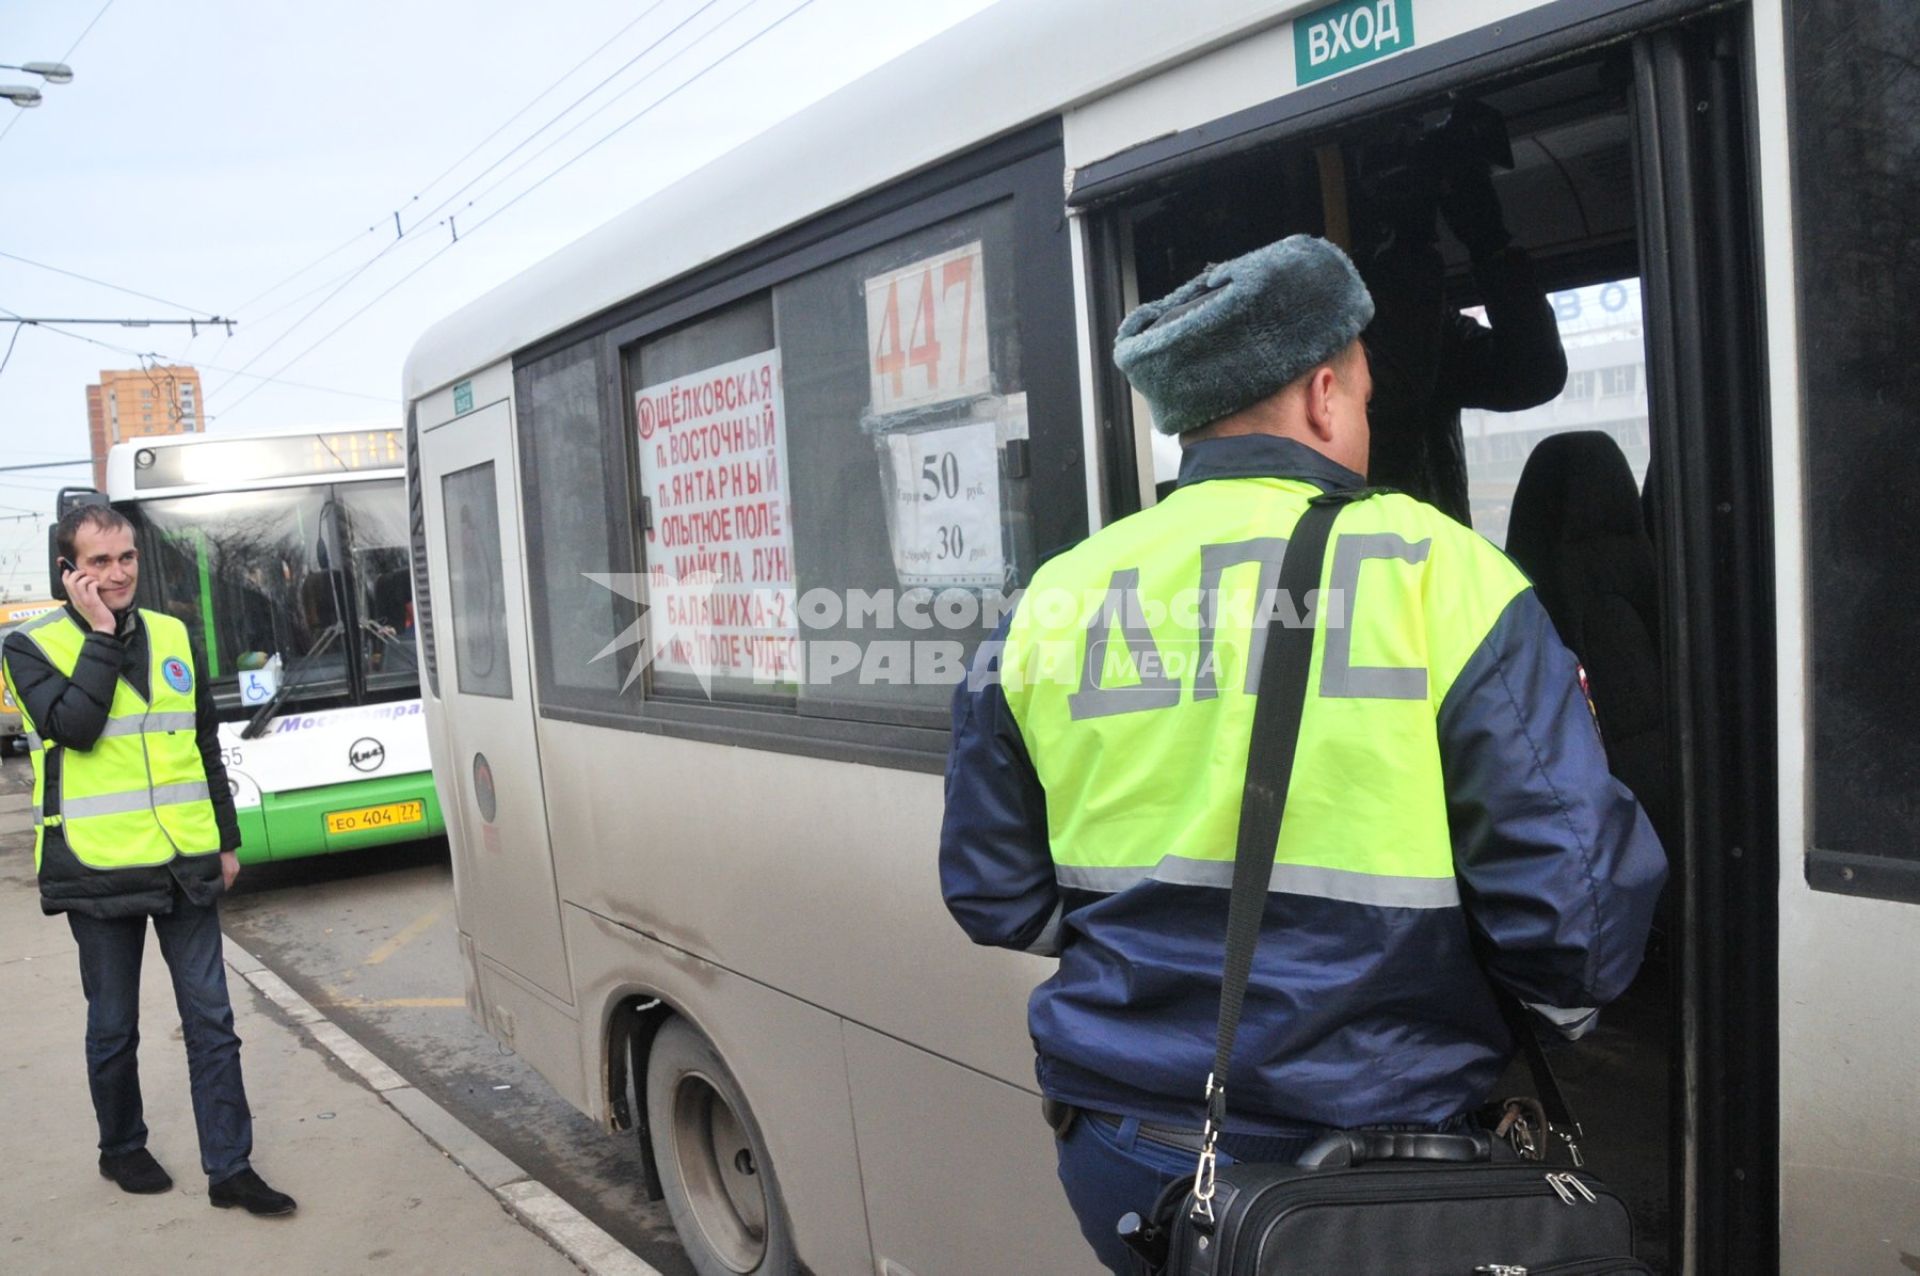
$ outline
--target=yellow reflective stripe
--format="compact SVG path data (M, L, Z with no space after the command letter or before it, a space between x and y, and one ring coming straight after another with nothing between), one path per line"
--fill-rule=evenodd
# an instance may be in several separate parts
M62 814L68 819L75 820L145 811L155 807L209 800L209 786L204 780L156 787L150 790L144 787L135 790L62 800Z
M52 611L28 621L18 627L18 632L25 634L31 634L35 631L65 619L70 619L63 608L57 608Z
M1274 864L1268 891L1372 906L1427 909L1458 907L1461 902L1455 878L1382 875L1291 863ZM1111 894L1149 880L1163 883L1224 889L1231 888L1234 862L1167 856L1151 867L1098 867L1055 865L1056 880L1064 887Z

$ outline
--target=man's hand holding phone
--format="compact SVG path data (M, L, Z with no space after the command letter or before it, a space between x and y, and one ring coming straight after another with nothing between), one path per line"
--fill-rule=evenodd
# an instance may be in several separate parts
M70 559L63 557L57 562L62 571L62 584L69 599L87 621L94 631L111 635L117 631L117 623L111 610L100 597L98 583L91 575L81 572Z

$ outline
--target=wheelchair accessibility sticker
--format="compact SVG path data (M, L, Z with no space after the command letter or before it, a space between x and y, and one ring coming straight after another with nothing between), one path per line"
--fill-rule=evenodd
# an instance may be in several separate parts
M177 692L185 693L191 690L193 683L191 670L185 662L177 658L169 658L163 663L162 672L167 684Z

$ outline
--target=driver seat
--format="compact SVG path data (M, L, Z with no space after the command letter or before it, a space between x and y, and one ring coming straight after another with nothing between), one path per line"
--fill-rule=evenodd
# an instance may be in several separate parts
M1673 846L1674 787L1666 726L1657 562L1642 512L1639 490L1623 452L1609 435L1595 430L1547 436L1531 452L1515 491L1506 546L1508 555L1528 576L1560 636L1585 669L1611 771L1637 797L1664 843Z

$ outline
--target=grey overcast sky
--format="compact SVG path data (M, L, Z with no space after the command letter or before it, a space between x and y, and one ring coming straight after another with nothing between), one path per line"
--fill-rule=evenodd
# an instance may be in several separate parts
M427 325L752 135L993 2L989 0L342 0L318 7L242 0L16 0L0 9L0 65L61 58L72 45L73 83L42 86L44 104L31 112L0 102L0 255L0 317L235 317L237 330L69 328L115 350L35 327L23 329L0 378L0 467L87 456L84 388L102 369L138 367L137 352L200 366L213 433L400 421L399 379L407 349ZM44 595L44 515L60 482L88 481L85 469L0 474L0 596ZM472 227L628 120L635 121L584 159L540 186L330 337L329 332L449 241L447 214ZM13 260L18 257L166 300L150 301ZM329 252L324 262L264 296L266 290ZM0 83L42 83L18 72L0 71ZM413 231L396 244L393 212ZM0 321L0 353L15 327Z

